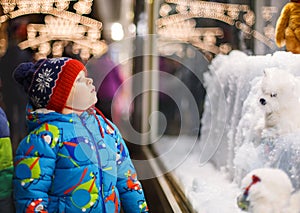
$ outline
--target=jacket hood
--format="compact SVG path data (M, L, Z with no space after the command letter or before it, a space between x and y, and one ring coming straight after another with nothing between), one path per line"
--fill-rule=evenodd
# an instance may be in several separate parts
M27 120L28 130L29 132L33 130L42 124L48 122L55 121L66 122L70 122L74 121L74 117L78 119L78 115L74 113L68 114L64 114L58 113L52 110L48 110L44 108L34 110L31 104L27 104L26 111L26 122Z
M91 117L91 113L97 121L98 125L98 129L103 139L104 137L104 132L100 120L96 114L96 111L102 118L104 123L105 123L113 130L115 129L114 125L106 119L106 118L100 110L95 107L90 108L86 111L84 111L79 117L76 113L64 114L58 113L52 110L47 110L49 109L42 108L35 110L33 108L31 104L27 104L26 115L28 130L30 132L35 129L39 126L44 123L53 121L73 123L80 122L80 123L84 122L85 123L87 119Z

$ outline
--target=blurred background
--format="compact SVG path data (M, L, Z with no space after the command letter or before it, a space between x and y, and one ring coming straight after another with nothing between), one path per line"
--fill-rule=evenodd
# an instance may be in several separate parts
M279 50L274 43L275 24L281 9L288 1L266 0L165 0L52 0L48 1L38 0L0 0L0 67L1 105L7 114L11 130L11 136L14 152L20 140L27 134L25 122L25 109L27 101L25 94L12 79L12 72L21 62L35 61L41 58L67 56L81 60L85 64L97 87L99 100L97 107L120 128L134 159L139 160L154 158L157 154L151 145L159 142L161 138L170 136L191 135L199 139L201 126L200 122L204 106L205 91L203 83L203 73L207 72L211 62L217 55L226 55L235 50L241 51L248 55L266 55ZM140 166L138 170L144 180L150 208L155 212L187 212L192 211L186 199L174 181L171 172L162 172L165 179L158 178L153 168L161 164L158 159L154 164ZM168 195L162 188L171 186L174 196ZM162 207L155 209L155 205Z

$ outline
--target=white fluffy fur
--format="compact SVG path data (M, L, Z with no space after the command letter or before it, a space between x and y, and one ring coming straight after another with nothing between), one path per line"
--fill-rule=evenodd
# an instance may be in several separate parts
M280 135L297 132L300 130L300 100L299 102L300 94L300 80L286 70L283 70L275 67L265 69L261 87L263 95L259 99L260 103L265 113L265 130L275 133L276 135Z
M269 168L259 168L261 169L256 169L246 175L243 179L241 185L241 189L244 191L247 186L252 182L252 176L255 175L260 178L261 181L255 184L250 187L249 192L248 198L250 202L249 212L254 213L300 213L300 192L292 194L293 188L290 180L286 173L281 170L277 169Z

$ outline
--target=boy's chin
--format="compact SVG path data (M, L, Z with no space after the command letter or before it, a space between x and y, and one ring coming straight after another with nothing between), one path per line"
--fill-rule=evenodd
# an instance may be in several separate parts
M95 105L97 103L98 99L97 97L96 97L92 105Z

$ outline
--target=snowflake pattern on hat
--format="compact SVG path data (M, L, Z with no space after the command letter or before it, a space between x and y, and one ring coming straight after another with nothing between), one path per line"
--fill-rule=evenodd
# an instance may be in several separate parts
M50 85L53 80L54 79L50 77L53 75L52 69L45 68L47 69L42 69L41 73L38 73L38 78L36 79L37 85L36 83L37 90L41 92L42 93L46 93L47 89L51 88L50 87Z
M36 96L32 96L31 99L31 100L35 107L36 105L37 108L41 108L43 106L40 104L41 102L40 98Z
M44 60L36 71L30 88L31 100L34 105L39 108L46 107L49 101L52 94L53 90L56 85L56 80L58 79L59 75L59 74L62 70L62 68L69 59L70 58L64 57L60 58L58 58L46 59Z

